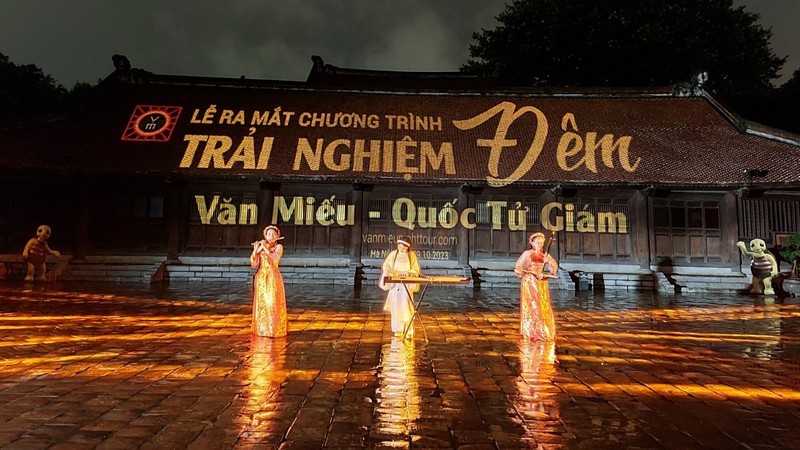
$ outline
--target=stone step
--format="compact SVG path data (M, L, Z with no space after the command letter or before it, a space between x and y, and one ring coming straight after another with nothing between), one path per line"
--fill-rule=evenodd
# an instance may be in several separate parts
M58 275L58 279L64 281L103 281L126 282L150 282L151 277L159 268L161 262L139 263L141 262L126 263L121 259L103 259L92 261L88 260L82 261L71 261L62 272Z
M256 271L248 265L203 265L193 264L189 265L175 264L167 264L165 278L178 282L222 282L226 281L251 283ZM280 266L280 270L285 284L317 284L354 285L356 269L349 267L319 267Z

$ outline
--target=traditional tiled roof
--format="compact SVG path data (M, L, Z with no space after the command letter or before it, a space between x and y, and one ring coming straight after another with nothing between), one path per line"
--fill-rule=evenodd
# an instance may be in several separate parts
M635 90L547 90L495 88L453 74L459 88L440 86L449 77L391 76L372 71L331 70L313 74L306 83L155 75L134 69L113 74L102 83L94 99L80 111L56 121L0 132L0 169L106 173L139 173L188 177L227 177L301 181L429 183L502 185L588 185L710 188L747 185L800 188L800 136L749 124L724 109L708 94L677 96L669 89ZM764 177L752 178L754 168Z

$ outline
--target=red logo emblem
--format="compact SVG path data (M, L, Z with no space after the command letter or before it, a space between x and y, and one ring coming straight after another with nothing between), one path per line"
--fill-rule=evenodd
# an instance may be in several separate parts
M134 110L126 127L122 135L121 140L128 141L139 141L162 142L169 141L171 135L181 111L183 107L173 106L157 106L137 105Z

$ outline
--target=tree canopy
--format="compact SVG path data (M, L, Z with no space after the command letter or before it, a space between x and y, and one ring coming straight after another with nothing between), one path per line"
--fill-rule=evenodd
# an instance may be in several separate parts
M49 75L45 75L43 71L35 65L18 65L11 62L7 56L0 52L0 124L5 124L23 121L27 119L45 114L49 114L64 108L74 103L77 98L85 93L91 86L87 83L76 83L72 90L68 90L58 83Z
M784 84L780 88L781 92L785 94L794 96L796 98L800 98L800 68L798 68L793 74L791 78Z
M797 69L789 80L780 87L765 95L759 96L750 96L738 98L731 101L732 107L750 120L800 134L800 69Z
M759 16L734 6L730 0L513 0L498 17L499 25L495 28L474 33L470 53L471 59L460 70L467 72L498 77L509 85L566 87L593 86L664 86L688 81L697 73L708 72L707 89L726 97L760 94L772 90L771 81L776 78L786 59L775 55L770 46L771 31L758 25Z

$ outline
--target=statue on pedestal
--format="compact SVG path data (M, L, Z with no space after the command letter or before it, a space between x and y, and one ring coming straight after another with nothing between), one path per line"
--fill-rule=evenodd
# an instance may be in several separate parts
M42 225L37 228L36 237L29 240L24 249L22 255L27 264L27 273L24 281L33 281L36 270L38 269L39 273L37 280L46 281L46 266L45 262L48 255L60 256L60 251L52 250L48 245L47 240L51 235L51 228L47 225Z
M778 275L778 265L776 259L767 249L765 241L761 239L754 239L749 242L749 251L744 242L740 241L736 244L741 251L743 255L751 257L752 288L750 292L756 294L775 295L771 280Z

